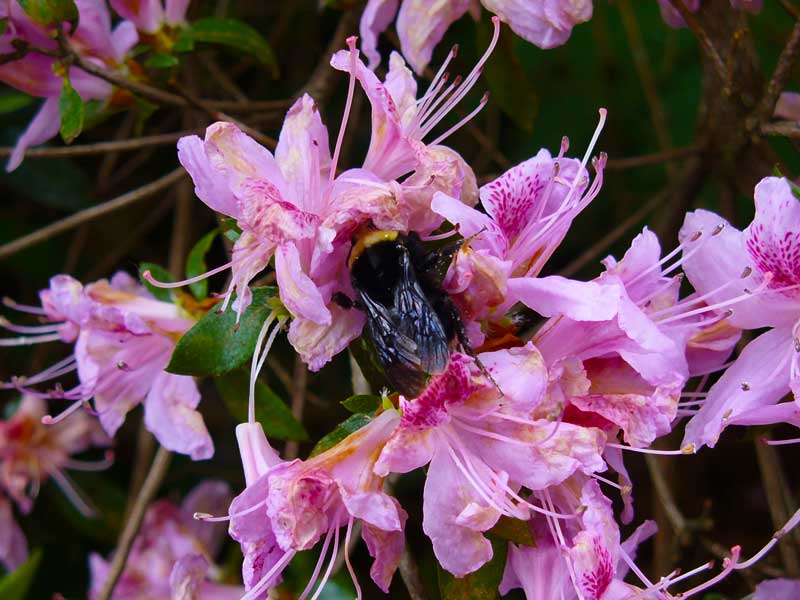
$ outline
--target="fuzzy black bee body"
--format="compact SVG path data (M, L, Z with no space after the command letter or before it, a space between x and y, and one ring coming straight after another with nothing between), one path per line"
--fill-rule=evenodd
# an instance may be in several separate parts
M424 389L430 376L444 371L449 363L451 345L456 340L469 349L459 311L441 285L441 280L461 242L433 251L427 250L415 233L405 235L397 232L368 229L357 235L348 260L352 284L358 296L356 306L366 313L366 330L386 378L395 389L407 397L415 397Z

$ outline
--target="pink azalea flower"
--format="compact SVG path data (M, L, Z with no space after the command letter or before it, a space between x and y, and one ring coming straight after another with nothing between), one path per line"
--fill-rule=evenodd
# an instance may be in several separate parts
M469 11L476 20L480 19L481 4L510 26L516 34L542 48L548 49L564 44L570 36L573 26L588 21L592 15L592 0L580 0L565 2L558 0L543 0L539 2L530 2L523 0L472 0L459 0L448 2L430 2L423 0L369 0L361 17L360 32L371 69L375 69L381 61L377 48L377 38L397 16L396 26L404 55L417 73L421 74L430 61L434 49L438 44L451 24Z
M566 139L557 158L553 159L547 150L541 150L536 156L513 168L480 190L481 204L486 213L465 205L442 193L435 194L431 209L458 227L459 233L467 239L451 265L444 283L446 289L459 307L465 320L501 319L514 304L521 302L544 316L561 314L584 320L602 320L612 317L616 293L613 289L567 279L559 276L537 277L547 261L564 238L573 220L600 192L605 155L596 162L597 176L590 186L585 168L605 119L605 110L601 110L601 122L582 162L564 158Z
M229 123L216 123L207 130L205 140L192 135L179 141L179 160L194 179L196 193L211 209L236 219L243 233L233 248L233 261L209 274L231 267L232 283L225 295L224 310L235 291L234 309L241 315L252 299L248 284L274 258L281 301L293 317L288 339L313 371L319 369L361 333L365 317L359 310L345 310L332 300L336 293L354 297L346 262L355 230L368 222L381 229L428 234L444 220L429 209L432 197L438 190L473 205L477 199L475 176L460 155L439 143L467 121L465 120L426 145L422 140L476 83L481 68L497 40L498 31L484 57L463 81L442 92L446 78L439 77L419 103L416 98L416 83L400 57L395 56L384 84L360 61L353 37L348 42L350 50L336 53L331 60L334 67L351 72L351 83L345 115L333 154L329 153L328 132L311 97L305 95L289 110L274 155ZM362 168L350 169L336 176L339 151L356 80L360 82L373 106L373 137ZM172 287L189 281L172 284L156 284Z
M94 512L84 501L65 471L69 469L82 470L95 470L104 468L110 464L111 452L107 453L105 459L95 463L74 459L72 455L81 453L95 446L108 446L110 441L95 420L84 414L78 414L52 426L43 425L42 420L46 412L45 400L29 395L23 397L16 412L8 419L0 420L0 561L9 570L13 570L27 559L27 544L24 534L14 520L11 500L15 503L21 512L26 514L30 512L41 485L50 477L80 512L89 517Z
M407 515L395 500L382 490L384 477L373 474L373 467L381 448L399 420L396 411L385 412L329 450L304 461L283 462L269 445L259 423L239 424L237 431L247 487L231 504L228 517L213 520L230 519L230 535L241 544L244 555L243 575L248 599L260 597L267 589L280 581L280 574L297 552L312 548L325 538L318 563L302 597L311 590L318 577L333 540L329 563L317 589L322 589L329 577L339 549L341 527L346 526L344 542L345 560L360 598L361 592L347 554L347 548L355 519L362 521L361 534L374 561L370 573L376 584L386 593L404 546L403 530Z
M663 19L670 27L677 28L686 27L686 23L678 10L673 5L673 0L658 0L660 10ZM761 11L763 7L763 0L730 0L731 7L736 10L745 10L751 13L755 14ZM696 12L700 9L701 0L683 0L686 7L690 12Z
M50 287L40 293L43 309L15 305L22 310L43 316L48 324L34 327L17 326L3 321L2 326L13 331L40 334L35 336L0 340L0 345L17 345L58 340L75 344L75 353L33 377L15 380L5 386L25 389L42 397L58 397L73 401L73 405L55 419L59 421L94 398L94 409L104 430L113 437L124 421L126 414L139 403L143 403L145 425L165 448L191 456L195 461L213 456L213 444L197 407L201 396L192 377L171 374L164 371L177 341L195 322L174 304L156 300L139 284L124 272L119 272L110 281L102 280L86 286L64 274L51 279ZM32 392L31 386L53 379L76 370L81 384L66 391L59 388L49 392Z
M600 455L606 438L599 430L562 423L532 416L543 398L547 383L547 375L541 355L531 343L523 347L480 354L480 359L504 393L501 398L495 386L477 367L474 360L463 354L453 354L446 372L432 378L428 388L414 400L400 399L402 418L381 452L375 470L380 475L396 472L404 473L429 464L424 493L423 529L433 543L434 552L441 566L459 577L476 570L493 557L491 543L482 535L503 516L526 518L530 511L552 513L531 502L540 500L548 487L561 483L576 472L588 474L606 469ZM521 491L522 486L533 493L527 500Z
M53 72L54 58L34 53L30 53L17 60L0 65L0 81L34 96L45 98L44 102L34 118L20 137L6 166L6 171L14 171L22 161L27 148L44 142L57 135L60 125L58 102L62 87L62 79ZM134 46L138 39L134 24L123 20L112 31L110 15L105 0L76 0L80 18L78 28L68 36L70 43L84 58L101 66L115 68L122 66L125 54ZM0 38L0 52L7 53L13 51L12 40L20 40L52 50L57 48L52 29L37 25L24 12L17 1L13 0L0 7L0 18L8 18L8 28ZM109 99L114 90L110 84L86 73L76 66L69 69L70 82L84 101Z
M685 240L690 239L693 231L724 227L722 234L709 239L700 247L701 240L687 245L684 269L692 285L711 302L730 307L732 324L743 329L771 328L748 344L737 359L711 388L699 411L687 424L684 443L714 446L723 429L729 425L763 424L787 421L796 423L800 399L800 265L800 204L786 179L769 177L761 181L755 188L756 213L752 223L743 231L733 228L721 217L709 211L699 210L688 214L680 236ZM794 393L795 403L777 404L789 391Z
M192 600L199 598L214 600L232 600L240 598L244 593L242 586L226 585L215 582L213 560L220 548L225 535L224 527L199 522L192 517L196 512L217 512L224 509L231 497L228 485L220 481L204 481L194 488L178 506L167 500L160 500L149 508L111 598L130 600L145 600L153 598L171 598L175 600ZM92 553L88 559L91 575L90 598L97 597L108 575L109 563L98 554Z
M121 16L134 23L139 31L149 34L156 33L165 26L178 26L185 23L185 16L190 0L141 0L110 0L111 7Z
M636 556L637 546L656 532L655 522L648 521L638 527L627 541L620 543L619 529L614 521L611 501L602 494L597 482L577 476L550 491L553 507L564 512L577 512L577 519L562 521L537 515L531 521L531 528L536 543L535 547L509 545L509 555L499 592L504 595L514 588L522 588L528 600L549 600L553 598L596 600L626 599L640 590L622 582Z

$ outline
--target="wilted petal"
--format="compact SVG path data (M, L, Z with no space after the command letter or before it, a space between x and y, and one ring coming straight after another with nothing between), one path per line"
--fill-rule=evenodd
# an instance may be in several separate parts
M662 17L669 26L675 28L685 27L686 23L680 13L675 9L670 0L658 0L658 2ZM691 12L696 12L699 8L700 4L700 0L684 0L684 3L687 9Z
M169 581L171 592L171 600L199 600L201 597L201 587L210 566L207 560L200 554L189 554L180 558L174 565L170 574Z
M743 9L755 14L761 11L763 7L763 0L730 0L732 7L736 9Z
M292 243L287 243L279 247L275 255L275 267L281 300L294 316L300 316L322 326L330 325L332 321L331 314L325 303L317 286L308 276L303 269L297 247Z
M369 68L375 70L380 63L380 55L377 49L378 36L389 27L397 12L398 0L369 0L363 10L360 22L361 49L367 57Z
M186 14L190 0L166 0L165 9L166 22L171 25L178 25L184 23Z
M794 92L782 92L779 97L774 112L774 117L794 121L800 121L800 93Z
M204 424L201 414L195 410L200 400L200 395L193 377L160 372L151 383L150 391L144 401L145 415L145 425L165 448L188 455L194 460L210 459L214 452L213 443Z
M402 531L389 531L363 523L361 534L374 561L370 571L371 578L382 591L389 594L389 586L401 558L405 544L405 537ZM405 525L406 513L400 509L403 521L401 527Z
M455 0L430 2L430 0L404 0L399 11L396 26L401 43L403 54L416 73L421 74L430 61L434 49L440 41L451 24L462 16L469 10L472 0Z
M698 448L706 445L713 447L730 420L745 412L776 404L789 390L790 352L795 352L789 331L782 329L773 329L759 336L748 344L737 359L711 388L702 407L694 417L687 423L683 445L693 444Z

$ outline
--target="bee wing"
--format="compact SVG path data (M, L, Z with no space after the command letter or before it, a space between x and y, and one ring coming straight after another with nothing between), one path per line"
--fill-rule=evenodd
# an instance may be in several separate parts
M367 318L367 324L376 352L381 363L385 367L397 363L406 368L419 370L421 362L417 352L417 343L400 331L398 318L396 312L375 301L367 293L359 292Z
M417 352L422 370L429 374L441 373L445 370L449 361L449 347L446 333L439 317L419 284L410 259L409 253L405 250L401 255L401 275L395 291L395 307L398 323L398 330L405 336L414 340L417 347Z

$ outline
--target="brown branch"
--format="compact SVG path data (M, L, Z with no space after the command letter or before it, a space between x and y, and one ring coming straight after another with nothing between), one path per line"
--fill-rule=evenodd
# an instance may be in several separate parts
M800 121L780 121L778 122L765 124L760 127L760 131L763 135L772 136L780 136L794 138L800 138Z
M75 228L82 224L101 217L120 209L127 207L160 191L167 188L184 177L187 173L180 167L148 184L106 202L78 212L10 242L0 246L0 260L25 249L45 241L60 234Z
M615 159L608 159L605 169L612 170L622 170L644 166L657 165L670 160L690 156L703 151L699 146L689 146L687 147L677 148L649 154L634 157Z
M719 78L723 84L723 93L728 95L730 91L730 83L728 71L719 53L708 34L694 14L689 11L682 0L668 0L669 4L675 8L682 16L688 27L699 41L705 53L710 60Z
M349 10L343 14L339 20L335 31L326 49L323 53L322 59L317 65L304 86L297 92L296 98L308 93L319 104L324 104L332 92L340 73L330 66L330 57L337 51L344 48L346 38L357 30L360 14L360 10Z
M771 78L767 86L766 91L760 102L755 115L755 121L751 124L752 128L769 120L773 113L780 94L785 87L791 75L794 64L800 52L800 18L795 23L791 34L779 57Z
M618 240L631 228L641 222L641 220L660 205L666 199L666 193L662 193L656 195L630 215L609 233L591 246L578 257L559 272L559 276L570 277L577 273L590 262L596 259L602 252L606 250Z
M293 415L298 422L302 422L306 398L307 372L307 367L298 354L295 359L291 407ZM299 449L299 442L292 440L286 442L284 453L285 459L290 461L297 457Z
M755 442L756 455L769 508L771 517L776 530L780 530L789 519L791 512L786 505L784 488L788 485L777 452L774 447L764 444L758 438ZM791 577L797 577L800 573L800 559L795 542L794 536L787 536L779 542L779 548L787 574Z
M779 0L784 8L790 15L796 19L800 19L800 10L793 4L788 0Z
M108 575L96 600L109 600L118 581L124 569L127 559L148 507L155 496L167 472L172 456L171 452L163 447L159 447L144 483L129 516L121 533L109 568Z
M192 131L177 132L116 141L101 142L71 146L36 148L27 150L24 158L54 158L99 154L109 152L130 151L153 146L167 145L177 142L180 138L198 132ZM0 147L0 156L9 156L15 149L8 147Z
M411 600L429 600L428 596L421 579L418 566L415 559L406 546L401 557L398 567L399 572L408 591Z

